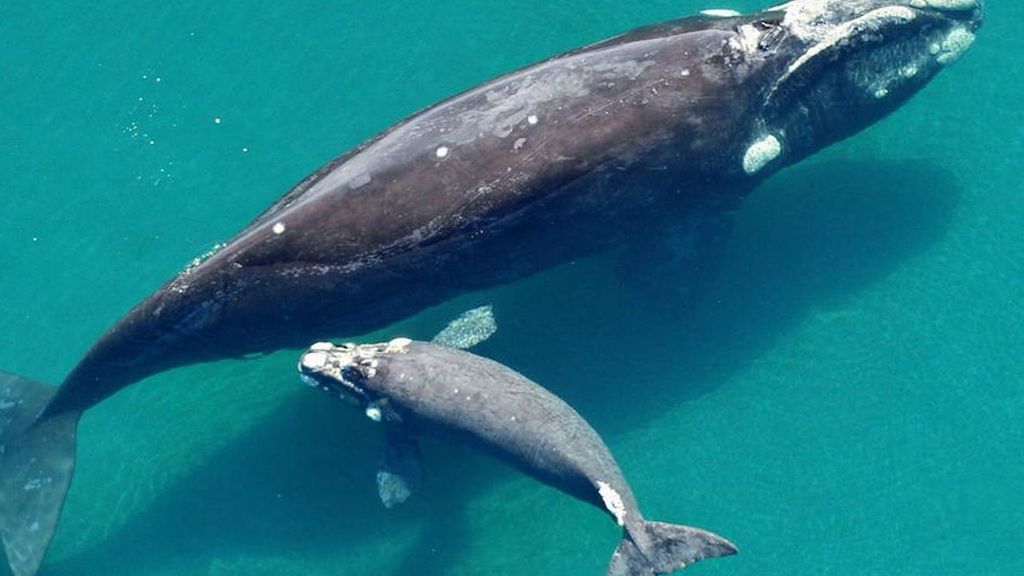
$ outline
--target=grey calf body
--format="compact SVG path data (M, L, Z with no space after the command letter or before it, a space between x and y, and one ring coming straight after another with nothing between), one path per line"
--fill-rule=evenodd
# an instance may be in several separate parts
M319 343L304 355L298 366L304 381L357 405L386 428L389 442L399 439L406 446L418 436L430 436L473 446L492 455L547 484L606 511L624 530L624 537L609 570L609 574L645 574L666 573L703 558L736 553L734 545L715 535L695 528L649 522L643 518L634 495L613 456L595 430L569 404L505 365L468 352L424 342L398 339L386 344L333 346ZM408 455L416 452L401 448Z

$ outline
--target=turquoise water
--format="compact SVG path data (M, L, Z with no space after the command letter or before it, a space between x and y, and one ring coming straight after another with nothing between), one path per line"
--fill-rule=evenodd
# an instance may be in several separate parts
M688 298L624 282L616 256L579 261L514 285L468 296L376 334L428 337L465 308L493 302L501 328L480 351L505 362L566 397L605 435L649 517L707 527L737 542L742 555L689 568L694 574L1021 574L1024 525L1024 203L1019 160L1024 152L1024 83L1019 32L1024 5L990 1L986 26L974 50L897 114L867 132L780 174L749 198L718 271L701 278ZM439 3L281 3L131 2L0 3L0 179L0 368L58 383L101 331L195 256L227 238L294 182L330 158L418 108L507 70L638 25L712 6L675 0L482 3L463 1ZM422 498L395 512L378 506L373 480L378 438L371 422L303 388L294 375L294 351L263 358L183 368L145 381L87 413L80 430L78 473L43 575L602 574L619 532L601 513L474 454L449 446L428 446L428 482Z

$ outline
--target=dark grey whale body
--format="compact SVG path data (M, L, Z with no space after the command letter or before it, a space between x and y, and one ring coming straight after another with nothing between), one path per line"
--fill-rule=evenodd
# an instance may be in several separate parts
M15 576L35 574L53 533L73 471L75 430L81 412L148 375L185 364L304 345L311 341L378 328L466 291L512 281L576 257L608 249L640 231L686 220L699 238L703 224L717 221L769 174L867 126L898 107L968 48L981 22L981 4L975 0L797 0L756 14L689 18L645 28L556 57L496 79L416 114L307 177L211 257L187 268L104 333L57 389L10 374L0 375L0 535Z
M388 452L394 452L396 442L404 453L416 453L416 438L427 435L474 446L493 455L541 481L606 511L623 529L623 539L612 558L608 575L645 575L670 573L702 559L734 554L737 550L730 542L712 533L692 527L645 521L621 469L596 431L570 405L507 366L465 351L424 342L398 339L383 344L334 346L328 343L315 344L299 361L300 374L307 383L358 405L387 429ZM404 474L403 468L392 466L391 474Z

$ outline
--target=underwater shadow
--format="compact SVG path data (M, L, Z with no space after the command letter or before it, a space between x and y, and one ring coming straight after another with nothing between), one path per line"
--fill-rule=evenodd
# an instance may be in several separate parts
M475 350L521 371L566 399L608 439L643 424L649 415L722 386L814 310L841 305L844 299L885 278L909 259L924 252L945 233L961 194L954 176L930 163L873 161L808 163L783 172L756 192L738 213L735 230L716 267L678 278L689 290L645 291L645 302L620 285L612 254L573 264L509 287L487 291L498 316L499 334ZM244 435L216 453L94 548L44 567L43 576L95 573L149 573L169 562L187 567L189 573L214 575L217 557L265 553L298 558L321 555L337 547L356 548L360 542L380 542L397 528L417 524L419 536L392 574L443 574L466 553L460 544L469 538L462 508L490 485L518 474L501 466L448 447L427 446L425 490L399 510L387 511L377 501L374 477L381 433L345 406L312 392L298 392ZM651 274L655 282L673 282L673 278ZM664 382L667 369L675 376Z
M603 436L617 434L643 423L651 415L723 385L814 311L841 307L845 299L882 280L941 239L949 227L963 190L953 174L927 161L828 161L798 165L777 175L752 194L737 213L733 229L722 246L709 245L713 262L692 270L659 272L657 257L625 251L595 264L577 263L578 272L562 270L559 279L501 295L495 306L501 328L496 339L481 346L481 353L508 364L555 391L583 414ZM628 270L649 270L642 278L622 278L614 258L632 258ZM646 283L639 291L628 285L637 281Z

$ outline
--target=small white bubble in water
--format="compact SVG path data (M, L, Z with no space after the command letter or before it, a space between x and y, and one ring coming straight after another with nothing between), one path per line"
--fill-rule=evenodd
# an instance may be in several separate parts
M249 149L248 147L244 147L240 150L244 153L249 151Z
M220 117L214 117L213 120L214 124L221 124L222 121Z
M155 82L159 83L162 82L162 78L160 77L156 77L155 80Z

